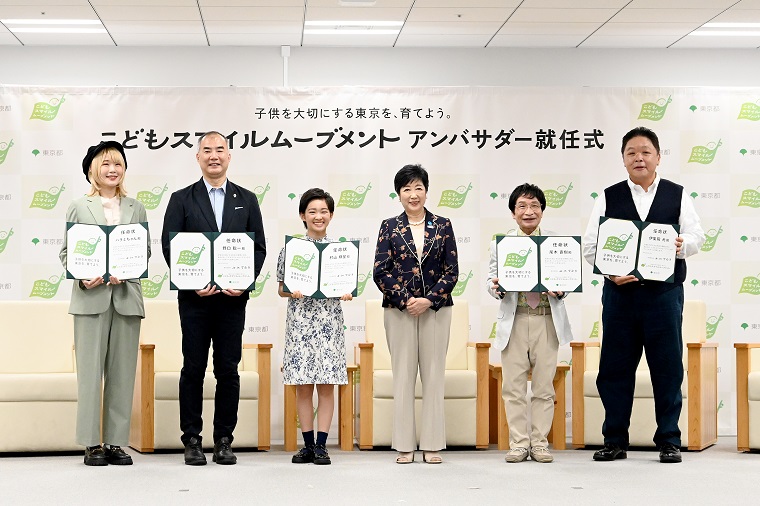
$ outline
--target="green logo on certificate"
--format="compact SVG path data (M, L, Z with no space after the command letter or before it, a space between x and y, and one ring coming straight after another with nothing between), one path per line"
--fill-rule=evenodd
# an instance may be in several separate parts
M760 192L755 189L745 189L742 193L742 195L738 206L744 206L754 208L760 207Z
M443 190L439 203L439 207L461 208L465 202L468 193L472 188L472 182L467 187L461 186L454 190Z
M520 253L511 253L507 254L505 260L504 267L521 268L524 266L530 253L532 252L532 248L526 251L521 249Z
M753 295L760 295L760 278L751 276L747 276L742 280L742 284L739 293L745 293Z
M655 102L649 102L642 104L641 110L638 119L644 119L654 121L659 121L664 117L667 107L671 103L672 99L670 95L666 100L661 98Z
M714 336L718 326L719 322L724 318L722 313L717 317L713 316L709 318L706 323L706 339L710 339Z
M303 256L299 255L295 255L291 263L290 267L304 272L308 269L311 262L317 255L310 255Z
M342 190L337 207L346 207L354 209L361 207L366 197L367 193L371 188L371 182L369 182L366 188L362 186L357 187L356 190Z
M47 280L37 280L34 282L32 290L29 297L39 297L47 299L53 298L56 294L61 282L65 277L65 273L58 277L53 276Z
M84 240L77 241L75 248L73 253L82 255L87 256L91 256L95 251L97 246L101 240L101 236L96 239Z
M602 249L607 249L612 251L618 253L624 250L628 242L632 237L633 234L629 234L626 239L625 233L619 237L611 236L607 238L604 245Z
M250 292L249 298L255 298L261 295L266 282L270 277L270 273L268 271L266 275L262 281L262 275L258 276L255 283L255 289Z
M372 276L372 271L369 271L366 276L363 274L358 275L357 297L362 294L366 286L368 281Z
M9 143L1 142L0 143L0 164L4 163L6 159L9 150L13 145L13 139L11 139Z
M200 258L202 253L205 249L205 244L200 248L193 248L193 250L182 250L177 261L177 265L184 265L193 266L197 264Z
M64 95L59 99L54 98L47 102L37 102L34 106L30 119L38 119L44 121L51 121L56 118L61 105L65 102Z
M717 241L718 235L723 231L721 226L717 231L714 229L710 229L706 234L706 238L704 243L700 251L707 252L711 251L714 247Z
M558 187L557 190L553 190L549 189L544 192L546 200L546 206L553 208L561 208L564 204L566 200L567 196L569 192L573 188L572 181L568 187L562 186Z
M749 102L747 103L743 103L741 107L740 112L737 119L743 119L751 121L760 121L760 105L753 103Z
M153 298L157 297L161 290L163 284L168 278L168 273L166 273L162 276L158 275L150 279L145 278L140 280L142 286L143 296L149 298Z
M12 227L10 230L6 231L0 231L0 253L2 253L6 247L7 243L9 239L13 234L14 233Z
M468 282L474 275L471 269L468 274L464 278L460 277L452 292L452 296L461 296L465 290Z
M264 198L266 194L270 189L270 186L268 182L266 186L267 187L258 186L254 188L253 192L255 195L257 199L259 206L263 205Z
M708 143L707 146L693 146L690 157L687 163L693 163L708 164L712 163L718 149L722 145L722 141L719 139L717 143Z
M593 324L591 332L589 336L589 339L598 339L599 337L599 321L595 321Z
M59 187L53 187L48 191L43 190L35 192L33 199L29 207L32 208L40 208L46 210L50 210L55 207L59 199L60 195L65 189L65 185L63 184Z
M163 195L168 189L168 185L166 183L163 188L159 187L154 188L150 191L139 191L135 199L142 203L147 210L153 210L157 208L160 203L161 199Z

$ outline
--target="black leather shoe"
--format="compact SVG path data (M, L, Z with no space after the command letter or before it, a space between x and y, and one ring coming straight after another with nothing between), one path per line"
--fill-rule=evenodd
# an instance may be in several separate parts
M226 437L222 437L215 443L213 453L213 461L221 465L233 465L237 463L237 458L232 451L230 445L231 445L230 438Z
M313 462L317 465L330 465L331 461L328 453L324 445L315 445L313 452L314 452L314 458Z
M119 446L115 446L111 445L110 447L104 447L105 458L108 464L117 465L132 465L133 463L131 456L124 452Z
M593 460L598 461L610 461L622 459L627 459L627 452L618 446L613 444L606 444L603 448L595 452L593 456Z
M292 463L300 464L305 463L312 463L314 460L314 454L313 447L304 447L299 450L297 454L292 457Z
M106 456L102 447L99 444L98 446L86 447L84 458L84 464L90 466L106 466L108 463L106 459Z
M206 465L207 461L205 456L203 453L201 440L192 436L185 445L184 456L185 465L201 466Z
M660 448L659 458L661 463L678 463L682 462L682 458L680 448L670 443L664 443Z

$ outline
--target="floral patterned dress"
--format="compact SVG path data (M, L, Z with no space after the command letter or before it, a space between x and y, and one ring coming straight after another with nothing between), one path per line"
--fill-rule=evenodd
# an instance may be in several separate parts
M288 299L286 322L285 343L283 362L283 383L289 385L316 384L346 384L347 380L344 320L340 299L318 299L305 296L300 299ZM278 260L277 275L278 282L284 280L284 247L280 252ZM313 242L332 242L326 237Z

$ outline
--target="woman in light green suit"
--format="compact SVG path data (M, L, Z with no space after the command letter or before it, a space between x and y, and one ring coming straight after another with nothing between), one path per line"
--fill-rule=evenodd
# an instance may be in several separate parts
M120 448L128 444L131 412L141 320L144 316L144 307L140 280L121 280L112 276L108 281L101 277L74 281L69 311L74 317L75 350L77 366L78 398L77 428L76 441L86 447L84 461L86 465L98 466L110 464L131 465L133 459ZM127 164L123 146L115 141L105 141L89 148L82 164L84 174L91 187L90 193L70 204L67 214L67 222L104 225L111 225L147 222L146 210L140 202L126 196L123 182ZM67 246L65 238L59 257L66 267Z

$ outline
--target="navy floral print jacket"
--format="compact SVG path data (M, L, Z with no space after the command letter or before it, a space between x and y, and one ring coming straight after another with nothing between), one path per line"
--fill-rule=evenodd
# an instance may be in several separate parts
M425 297L432 302L431 309L436 310L453 304L451 293L457 282L459 272L456 240L450 220L433 214L426 209L424 229L424 246L419 257L406 213L383 221L381 225L376 249L373 275L374 281L383 294L383 307L394 307L404 311L409 297Z

